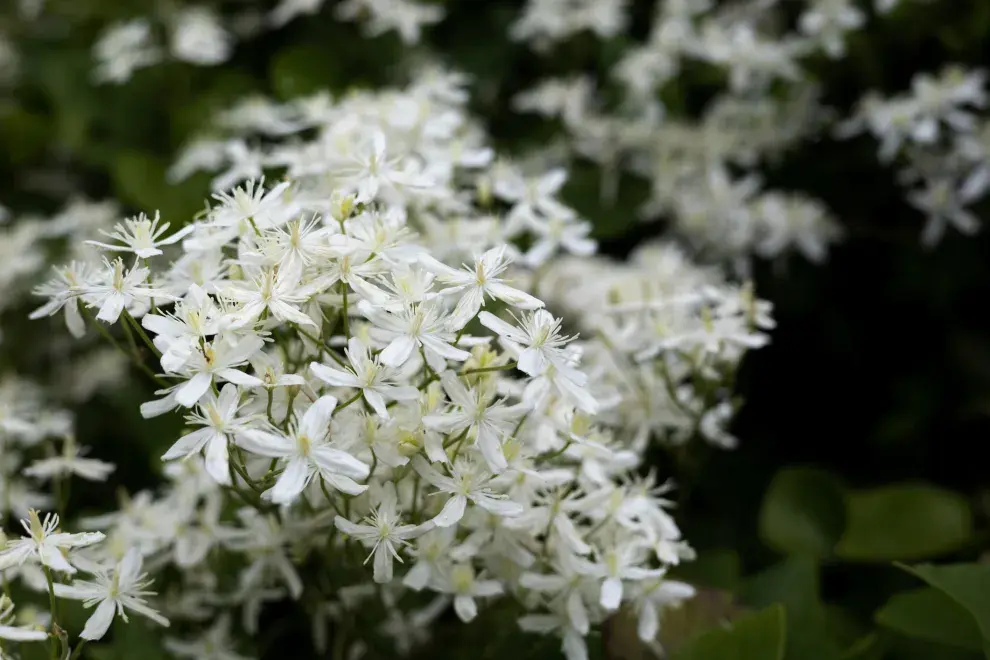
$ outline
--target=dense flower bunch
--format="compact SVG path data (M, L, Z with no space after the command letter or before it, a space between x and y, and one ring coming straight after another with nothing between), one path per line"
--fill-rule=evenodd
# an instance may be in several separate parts
M936 76L920 73L913 78L910 93L886 99L870 94L863 98L858 113L836 128L841 138L868 131L879 143L878 158L885 163L896 162L901 165L900 180L912 190L907 197L911 204L927 216L922 240L930 246L940 240L948 226L967 235L979 230L979 221L968 207L985 196L990 187L990 123L975 114L988 105L985 71L967 71L958 67L948 67Z
M774 327L769 303L755 298L751 287L730 285L718 268L694 265L674 244L659 243L642 245L627 261L567 258L556 261L541 279L538 292L554 305L566 310L587 334L583 363L595 382L610 383L617 393L616 404L601 414L624 436L633 437L633 447L644 448L651 439L677 446L697 436L718 447L733 448L738 442L725 428L736 410L732 388L739 362L747 349L761 347L769 340L765 332Z
M102 260L75 261L36 291L48 300L32 316L62 315L74 335L94 325L158 383L158 396L141 407L143 416L184 415L186 430L165 453L169 486L131 496L119 510L80 523L106 533L75 537L58 531L58 521L28 511L25 540L9 541L0 564L9 571L41 562L53 596L99 604L81 637L100 639L116 612L135 611L161 624L183 622L203 636L168 643L177 657L199 657L206 647L237 653L231 615L238 614L244 632L254 635L265 602L296 600L312 620L316 647L345 643L357 653L374 630L402 652L423 638L426 625L451 605L466 622L495 597L510 598L520 607L523 630L558 635L569 658L586 658L585 635L625 603L638 617L640 638L655 639L661 610L692 595L691 586L664 578L667 568L693 556L670 513L669 484L639 473L650 438L681 444L696 435L728 448L731 376L745 348L763 345L770 322L765 304L728 284L718 271L694 267L674 247L656 247L625 268L594 260L590 227L556 197L566 177L561 169L534 176L508 161L497 161L464 111L463 78L430 68L407 88L334 100L322 95L283 105L251 101L222 116L215 133L191 145L172 172L177 177L201 167L219 169L213 203L179 230L144 213L101 230L77 252L100 251ZM141 566L178 569L166 599L151 609ZM580 341L541 299L544 290L553 307L572 314L585 336ZM586 292L587 307L575 311L560 287ZM45 547L94 546L54 557ZM61 464L78 472L81 459L67 450ZM287 178L270 187L259 177L276 171ZM132 350L114 338L105 325L118 325ZM77 568L95 577L67 581Z
M749 254L774 257L793 247L815 262L826 258L828 245L840 236L837 226L822 203L803 195L762 189L758 167L800 140L817 133L829 115L818 103L816 88L800 73L799 57L818 47L814 37L765 33L767 3L740 3L717 9L709 2L658 3L648 40L629 48L609 73L610 80L596 82L586 76L548 80L514 98L517 110L560 119L569 135L568 149L577 157L599 164L608 178L602 182L603 204L614 196L619 169L650 182L652 194L640 210L644 218L669 217L677 230L699 248L718 258L732 260L745 269ZM711 100L696 120L682 114L668 92L677 88L683 66L703 64L719 71L728 88ZM621 101L605 103L606 85L619 87ZM787 93L770 96L770 86L786 84ZM530 2L530 13L549 3ZM616 12L621 12L621 3L614 3Z
M323 0L282 0L273 10L267 11L261 3L246 3L232 20L222 17L208 5L191 5L176 9L165 5L160 15L132 19L108 26L94 47L96 66L94 77L98 82L123 83L130 79L136 70L157 64L169 58L202 66L213 66L228 61L236 41L251 38L265 31L280 28L300 15L313 14L322 7ZM406 43L419 42L422 26L438 22L444 16L440 6L406 0L349 0L336 6L336 16L342 20L362 20L366 32L371 36L395 30Z
M232 15L219 3L158 3L151 13L118 20L105 26L92 48L94 84L124 84L138 71L167 61L185 62L197 66L216 66L229 60L238 42L247 41L269 31L279 29L299 17L315 14L323 8L324 0L282 0L272 7L267 2L238 2ZM417 0L348 0L334 6L334 14L338 20L359 22L368 37L393 31L407 44L419 43L423 27L438 23L444 15L441 5ZM23 1L9 10L21 27L39 25L40 32L51 32L53 25L45 25L48 18L43 1ZM0 30L0 86L18 74L18 57L16 48L4 30Z
M828 245L842 237L825 204L804 194L763 188L759 169L802 140L820 135L824 126L837 125L841 136L868 129L881 143L881 157L887 161L902 153L909 164L904 174L905 183L916 188L907 199L928 217L922 240L929 244L938 240L947 224L971 234L979 225L966 206L986 193L986 153L973 109L985 107L984 73L951 68L939 76L918 74L910 94L884 102L869 94L857 115L843 123L819 102L814 76L805 69L805 62L816 56L843 57L847 33L864 27L866 11L849 0L824 0L806 3L792 31L782 16L785 3L760 1L717 4L704 0L657 3L648 38L629 47L601 80L585 75L551 78L515 96L517 110L559 120L568 134L563 146L571 158L587 159L602 167L603 205L614 198L620 169L651 183L651 196L641 208L644 219L665 218L697 248L746 270L749 255L772 258L794 248L816 263L826 258ZM604 39L625 33L627 2L582 3L530 0L513 30L513 37L527 40L538 53L575 32L589 30ZM725 85L695 116L684 111L682 73L687 68L710 70L709 77ZM893 9L896 2L876 2L877 19Z

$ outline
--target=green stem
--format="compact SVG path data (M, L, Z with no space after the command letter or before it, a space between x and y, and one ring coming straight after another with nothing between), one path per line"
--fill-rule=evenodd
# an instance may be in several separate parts
M548 454L543 455L536 458L535 461L536 463L540 463L548 461L558 457L565 453L568 448L572 445L572 441L569 439L561 449Z
M342 404L338 405L334 410L334 414L347 407L359 399L363 395L363 391L359 390L355 395L346 401Z
M109 332L105 327L86 310L84 306L80 305L80 310L84 316L110 344L134 362L137 367L144 373L155 381L160 387L168 387L169 384L158 376L150 369L145 365L143 361L129 353Z
M450 464L452 467L455 463L460 451L462 445L467 436L469 428L468 426L462 433L455 447L453 455Z
M161 358L161 353L138 322L130 314L127 310L123 310L123 314L125 321L129 323L137 333L144 343L152 352L157 357Z
M288 431L289 422L292 417L293 412L294 408L294 401L297 395L290 393L287 405L287 409L286 414L282 422L281 426L283 430Z
M58 618L57 605L54 587L54 581L51 570L47 565L43 566L48 588L51 622L51 660L57 660L59 653L59 632L61 629L58 623Z
M505 365L475 368L462 371L457 374L462 377L478 374L502 371L514 370L518 363L511 362ZM430 374L418 388L422 390L435 381L439 379L439 375L431 371Z
M328 354L338 365L346 367L346 364L342 357L335 351L328 346L320 339L309 333L299 326L293 323L293 326L298 333L315 343L319 347L321 351Z
M88 640L82 638L79 643L73 651L69 659L70 660L76 660L80 657L82 649L86 644Z
M325 482L321 474L319 482L321 489L325 497L334 509L338 516L342 514L336 503L330 494L326 487Z
M476 368L463 371L459 373L460 376L464 376L482 373L501 371L506 371L515 369L517 365L514 361L503 365Z
M130 346L133 357L136 362L143 365L143 360L141 357L140 350L137 345L132 332L130 326L125 317L125 321L122 325L129 346Z
M348 284L342 281L342 323L345 337L349 342L350 336L348 301Z
M416 473L414 480L413 499L410 517L414 523L418 522L419 493L420 481L419 473Z

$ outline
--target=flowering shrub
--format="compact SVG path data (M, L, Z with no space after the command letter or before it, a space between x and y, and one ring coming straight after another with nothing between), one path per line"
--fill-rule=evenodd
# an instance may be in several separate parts
M935 429L932 384L906 367L889 327L916 346L932 344L921 285L892 276L903 260L920 263L945 310L974 298L963 283L984 276L978 232L987 176L985 75L972 40L988 30L990 12L933 2L541 0L477 4L422 0L112 3L22 0L0 10L0 126L10 183L0 190L0 379L0 657L271 658L291 640L303 658L488 655L798 659L968 657L985 649L985 563L917 565L931 558L974 559L987 517L963 442L946 441L967 468L947 472L935 448L908 451L897 440ZM937 24L941 56L888 73L874 55L909 44L909 24ZM857 564L894 562L914 573L885 577ZM981 380L979 351L965 361L968 382ZM881 417L886 398L905 400L899 417ZM839 594L846 580L863 584L853 596ZM859 271L848 265L867 246Z

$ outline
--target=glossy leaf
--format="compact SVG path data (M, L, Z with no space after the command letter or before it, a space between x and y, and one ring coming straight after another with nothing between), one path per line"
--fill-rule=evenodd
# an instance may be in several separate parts
M779 472L772 481L763 500L759 521L760 536L767 545L785 554L805 554L820 558L828 557L841 536L845 525L846 511L843 487L837 478L826 471L808 468L788 468Z
M980 631L969 612L945 593L929 586L893 595L888 601L874 616L877 623L907 636L952 646L957 646L974 650L981 650L983 645Z
M968 502L959 494L929 485L917 483L890 486L850 493L848 497L848 519L846 529L836 549L836 554L844 559L856 561L885 561L918 559L940 555L965 545L971 538L973 531L972 515Z
M927 564L910 567L903 567L946 595L970 614L980 632L985 657L990 658L990 564L961 564L937 566Z

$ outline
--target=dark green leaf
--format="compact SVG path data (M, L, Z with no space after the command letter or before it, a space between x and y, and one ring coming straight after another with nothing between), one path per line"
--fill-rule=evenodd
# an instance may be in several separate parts
M846 511L843 488L839 480L828 472L809 468L785 468L775 476L764 498L759 520L760 536L767 545L785 554L805 554L820 558L828 557L841 536L845 525Z
M981 635L985 656L990 659L990 564L959 564L943 566L926 565L903 567L916 575L933 587L943 592L972 616Z
M829 633L826 611L819 594L819 570L817 562L810 557L794 556L747 580L740 594L746 603L756 607L763 607L775 603L781 603L787 610L787 631L786 644L788 660L834 660L839 657L838 645Z
M783 660L785 645L785 615L783 607L779 605L774 605L764 610L739 619L729 628L710 631L695 639L674 656L674 660Z
M836 549L836 554L844 559L856 561L884 561L917 559L939 555L965 545L971 538L973 530L972 514L968 502L959 494L921 483L886 486L874 489L850 493L847 498L848 506L848 519L846 529Z
M972 650L981 650L983 645L980 631L973 618L966 609L943 592L930 586L893 595L888 601L875 615L877 623L907 636L953 646L958 646Z

